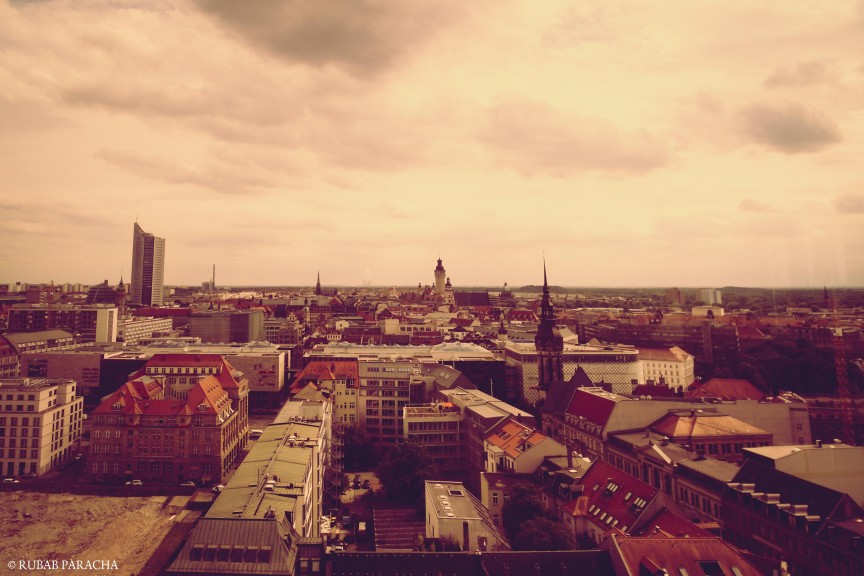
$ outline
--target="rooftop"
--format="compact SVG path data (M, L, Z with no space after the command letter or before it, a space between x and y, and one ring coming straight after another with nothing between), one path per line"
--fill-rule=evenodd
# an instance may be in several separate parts
M205 518L266 518L274 515L278 519L286 515L301 511L306 478L314 450L318 445L317 438L321 423L287 422L268 426L217 498L207 513ZM268 480L273 480L271 489L267 487Z
M37 378L16 378L12 379L4 379L0 380L0 387L4 390L38 390L54 386L70 384L75 384L75 380L63 379Z

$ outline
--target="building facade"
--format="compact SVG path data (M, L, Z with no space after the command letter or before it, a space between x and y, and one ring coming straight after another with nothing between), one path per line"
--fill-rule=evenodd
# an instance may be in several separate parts
M75 381L69 380L34 378L0 380L0 473L9 476L29 474L40 475L70 460L78 446L83 425L83 398L77 394L77 385Z
M666 349L640 348L639 353L644 379L656 383L663 381L668 388L685 388L694 382L695 377L694 356L675 346Z
M218 311L214 310L194 313L189 317L189 335L200 338L203 343L245 343L264 340L264 314L262 310L230 310Z
M132 478L168 484L192 480L203 484L220 483L247 443L248 423L248 380L222 357L217 355L200 355L165 354L154 356L118 390L105 398L92 413L93 422L87 468L92 478L107 482L114 482Z
M111 305L80 306L65 304L34 304L30 305L16 305L8 312L8 332L33 332L59 329L72 333L78 342L88 343L93 342L116 342L118 331L118 307Z
M563 352L556 357L560 359L563 375L562 380L571 378L577 369L581 367L593 383L599 386L601 382L610 384L614 392L621 394L629 394L632 390L634 382L643 382L642 364L639 359L639 351L630 347L614 346L580 345L567 342L563 346ZM540 368L541 355L536 346L526 342L508 341L504 348L505 361L508 368L508 377L517 380L510 386L520 390L524 401L534 405L539 398L541 373ZM553 357L547 354L546 359Z

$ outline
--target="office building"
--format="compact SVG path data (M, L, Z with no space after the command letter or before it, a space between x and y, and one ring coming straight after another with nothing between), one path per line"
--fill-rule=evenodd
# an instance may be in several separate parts
M205 343L242 343L264 341L264 315L263 310L213 310L193 313L189 319L189 336L198 337Z
M244 573L281 576L325 574L322 537L329 533L330 524L322 515L322 482L328 463L330 420L329 403L313 401L290 401L257 441L208 511L191 532L166 573L177 576L208 574L240 575Z
M93 478L105 481L119 481L133 478L151 482L175 483L191 480L204 484L222 482L246 444L248 428L248 380L220 355L159 354L154 356L119 389L106 397L92 413L93 422L87 468Z
M133 251L130 302L134 304L148 306L157 306L163 304L164 292L164 274L165 240L145 231L135 222L133 233Z
M56 329L68 331L75 336L76 341L80 343L97 342L116 342L118 331L118 310L116 306L103 304L79 306L67 304L26 304L13 306L8 313L8 332L36 332Z

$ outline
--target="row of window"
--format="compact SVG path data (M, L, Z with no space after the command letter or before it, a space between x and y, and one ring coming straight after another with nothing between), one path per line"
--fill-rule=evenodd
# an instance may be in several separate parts
M20 425L25 427L31 425L35 426L39 426L40 422L40 417L33 417L32 420L28 417L22 417L20 420ZM8 419L9 426L14 427L19 425L19 417L12 417ZM7 417L0 417L0 427L3 427L7 425Z
M25 394L19 394L15 395L11 394L5 394L5 400L10 401L15 400L22 401L25 399ZM35 394L27 394L26 399L29 401L35 401Z
M14 449L8 449L8 453L4 448L0 448L0 459L9 458L14 458L16 457ZM23 459L27 458L27 449L19 449L17 458ZM38 461L39 455L39 450L30 450L30 458Z

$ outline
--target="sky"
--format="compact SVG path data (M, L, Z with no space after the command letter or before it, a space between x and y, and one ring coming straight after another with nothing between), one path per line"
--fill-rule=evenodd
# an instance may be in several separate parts
M669 0L661 4L631 0L442 2L438 0L255 0L0 0L0 282L113 283L130 277L133 223L166 240L165 284L200 284L212 275L220 285L313 285L319 271L323 285L430 285L440 256L454 287L541 284L544 257L550 284L562 286L864 286L864 0Z

